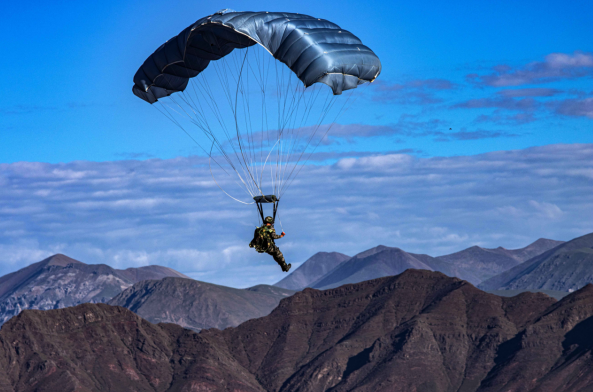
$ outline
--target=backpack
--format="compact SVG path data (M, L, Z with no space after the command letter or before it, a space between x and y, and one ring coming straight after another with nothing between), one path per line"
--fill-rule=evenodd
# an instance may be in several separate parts
M270 240L268 232L266 226L261 226L263 227L256 228L254 232L254 237L250 244L250 247L254 247L257 252L261 253L265 253L270 247Z

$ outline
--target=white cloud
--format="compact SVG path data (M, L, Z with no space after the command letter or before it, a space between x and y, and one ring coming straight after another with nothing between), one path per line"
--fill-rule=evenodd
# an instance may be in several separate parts
M572 54L560 53L552 53L546 56L544 61L532 62L516 69L506 66L498 66L494 67L495 73L489 75L479 76L474 74L468 75L469 79L479 83L497 87L516 86L528 84L542 83L546 83L562 79L572 79L591 76L593 66L593 54L580 52L577 51Z
M296 265L318 251L339 251L350 255L380 244L399 247L410 252L438 255L454 252L475 244L490 247L521 247L541 237L565 240L593 231L592 222L581 217L593 215L592 193L593 145L549 145L548 146L470 156L425 159L403 154L369 155L341 159L332 165L307 165L281 201L277 228L287 232L287 236L278 242L288 261ZM28 163L0 164L0 213L0 276L55 253L60 252L88 263L105 263L117 268L136 267L149 264L166 265L196 278L218 283L243 287L259 283L272 283L282 278L282 273L270 256L259 254L247 247L258 219L255 207L234 202L218 190L203 159L194 157L162 160L100 162L75 162L64 164ZM224 187L233 184L223 180Z
M530 200L529 203L533 208L546 217L552 219L556 219L562 216L563 212L558 206L552 203L542 202L538 202L534 200Z

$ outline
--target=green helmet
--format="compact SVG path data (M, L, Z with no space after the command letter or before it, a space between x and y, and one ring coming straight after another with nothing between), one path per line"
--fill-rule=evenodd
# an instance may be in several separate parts
M274 221L272 217L269 216L265 218L264 221L266 223L270 223L271 225Z

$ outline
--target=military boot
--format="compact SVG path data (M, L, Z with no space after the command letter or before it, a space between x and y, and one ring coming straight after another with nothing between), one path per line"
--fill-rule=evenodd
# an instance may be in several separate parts
M284 272L288 272L290 270L291 266L291 264L286 264L285 262L280 266L282 267L282 271Z

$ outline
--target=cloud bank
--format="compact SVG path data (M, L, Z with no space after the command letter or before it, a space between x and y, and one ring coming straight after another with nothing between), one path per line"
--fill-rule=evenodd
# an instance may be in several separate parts
M560 53L552 53L547 55L543 61L532 62L524 66L515 68L505 65L499 65L493 68L494 73L487 75L469 74L466 79L478 85L485 85L495 87L502 87L544 83L548 83L562 79L574 79L593 75L593 54L576 51L572 54Z
M543 146L513 151L503 151L473 156L421 158L399 153L345 157L330 165L307 165L281 201L278 226L289 234L278 243L289 261L297 264L319 251L338 251L351 254L382 244L436 256L456 251L475 244L488 247L521 247L541 237L565 240L593 231L591 220L583 218L593 214L593 144ZM239 287L275 282L282 274L270 256L258 254L247 247L258 219L254 207L237 203L224 196L212 180L205 159L197 157L162 160L95 162L81 161L63 164L29 163L0 164L0 274L6 274L54 253L61 252L88 263L105 263L118 268L156 264L169 266L197 279Z

